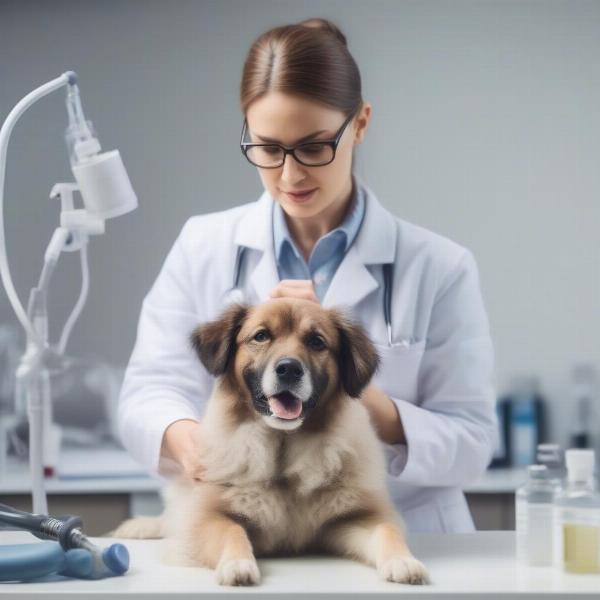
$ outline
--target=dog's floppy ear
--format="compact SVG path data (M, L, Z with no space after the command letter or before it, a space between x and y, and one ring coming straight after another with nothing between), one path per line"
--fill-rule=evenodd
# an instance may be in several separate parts
M358 398L363 390L367 385L379 366L380 358L371 340L361 325L355 322L339 310L330 309L339 334L339 367L341 383L348 394L354 398Z
M198 326L191 334L190 341L200 360L210 374L216 376L221 375L228 369L229 362L235 353L235 340L249 309L249 305L234 303L225 309L217 319Z

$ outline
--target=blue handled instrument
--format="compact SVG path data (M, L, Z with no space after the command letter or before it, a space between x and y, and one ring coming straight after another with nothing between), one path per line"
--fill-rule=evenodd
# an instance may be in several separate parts
M80 517L70 515L59 519L46 515L28 513L0 503L0 523L27 530L40 539L55 541L42 543L10 545L0 545L0 581L28 580L54 573L80 578L95 579L125 574L129 567L129 553L123 544L113 544L103 550L91 542L81 531L82 521Z

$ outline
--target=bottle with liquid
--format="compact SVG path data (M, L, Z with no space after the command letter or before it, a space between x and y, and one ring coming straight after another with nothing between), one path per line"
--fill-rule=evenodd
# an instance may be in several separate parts
M525 484L517 490L515 495L516 523L516 554L518 562L525 565L548 566L552 565L553 556L552 551L552 524L553 502L555 491L555 484L549 479L547 465L529 465L527 470L528 478Z
M554 565L568 572L575 573L600 573L600 497L594 476L594 451L590 449L570 449L565 452L567 471L567 480L565 488L555 496L553 511L553 527Z

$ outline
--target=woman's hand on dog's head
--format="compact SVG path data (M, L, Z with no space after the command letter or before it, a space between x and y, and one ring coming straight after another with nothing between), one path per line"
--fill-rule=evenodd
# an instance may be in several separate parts
M319 304L321 303L315 292L312 280L305 280L283 279L270 293L270 299L285 298L299 298L313 301Z

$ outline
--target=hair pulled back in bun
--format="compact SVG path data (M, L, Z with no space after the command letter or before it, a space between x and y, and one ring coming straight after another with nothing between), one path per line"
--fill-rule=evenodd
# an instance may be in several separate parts
M328 31L334 35L347 47L347 40L345 36L337 26L329 20L321 18L311 18L298 23L298 25L320 29Z
M324 18L310 18L299 23L275 27L261 34L252 44L244 64L240 88L240 101L242 113L246 115L249 105L271 91L277 91L310 99L342 112L348 117L362 102L361 78L356 62L348 50L346 37L334 23Z

